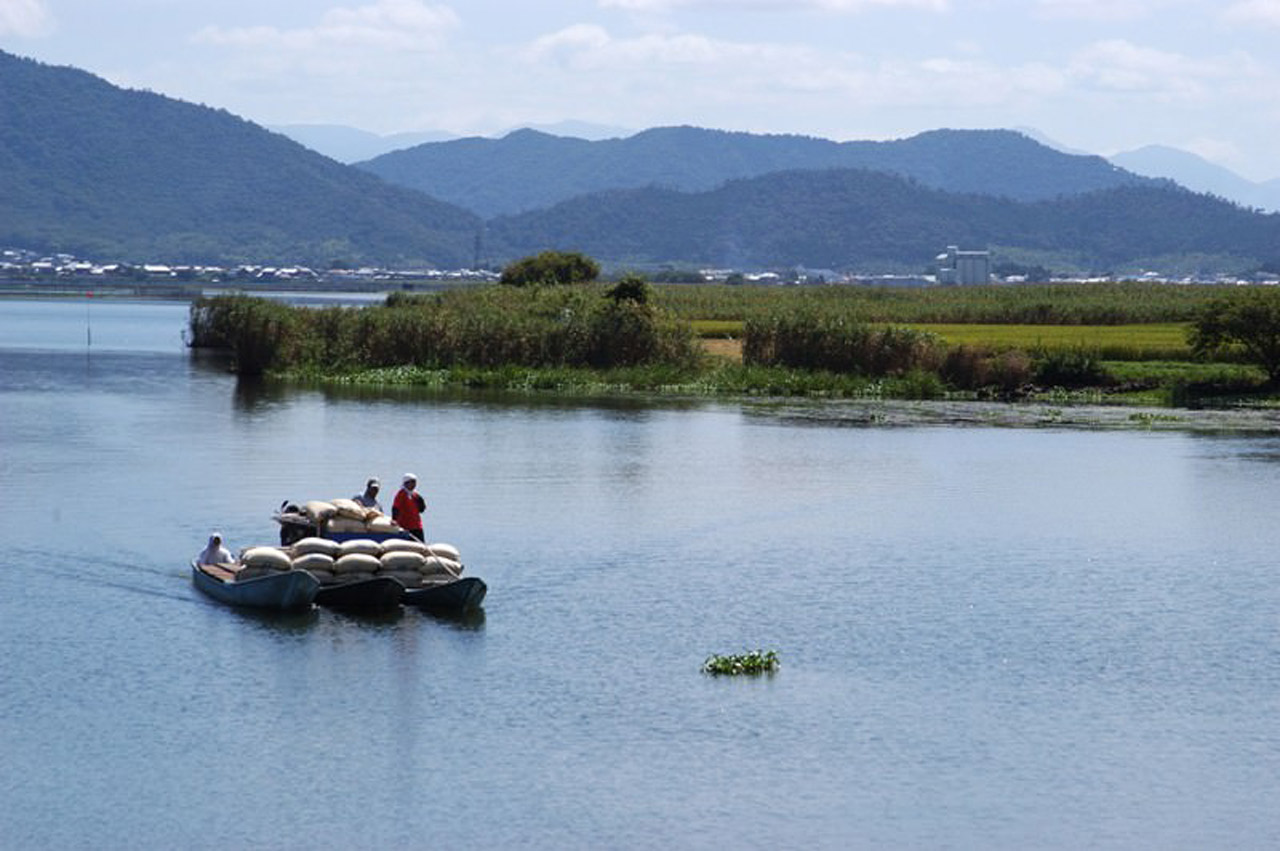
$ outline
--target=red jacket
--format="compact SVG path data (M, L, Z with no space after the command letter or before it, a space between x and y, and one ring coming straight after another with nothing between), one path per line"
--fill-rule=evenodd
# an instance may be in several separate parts
M401 527L408 530L421 530L423 526L421 516L426 507L424 498L418 493L409 491L403 487L397 492L392 505L392 519Z

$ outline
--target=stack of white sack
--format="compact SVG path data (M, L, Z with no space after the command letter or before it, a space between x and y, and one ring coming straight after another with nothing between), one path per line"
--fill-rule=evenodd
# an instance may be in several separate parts
M323 584L347 583L379 576L391 576L409 588L455 580L464 570L457 549L447 544L426 544L410 539L391 539L380 542L368 539L353 539L339 543L328 539L307 537L284 549L289 555L293 569L304 569L311 573Z
M457 549L447 544L436 543L428 544L409 539L390 539L382 542L381 565L381 574L395 578L408 588L417 588L427 584L434 584L455 579L462 574L463 569Z
M327 501L316 500L307 502L303 508L305 514L317 526L332 534L359 534L363 533L392 534L402 530L387 516L376 509L362 506L350 499L334 499Z
M312 574L322 583L331 583L335 581L334 564L339 553L340 543L331 540L317 537L307 537L296 542L286 550L291 554L293 568L306 570Z
M238 558L239 568L234 575L237 581L252 579L293 569L291 553L281 548L270 546L256 546L243 549Z

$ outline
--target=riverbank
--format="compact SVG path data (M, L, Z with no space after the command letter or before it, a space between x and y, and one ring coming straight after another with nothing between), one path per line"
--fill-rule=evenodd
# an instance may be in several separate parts
M721 404L739 406L750 415L792 424L858 427L976 427L1173 432L1208 434L1280 434L1280 398L1263 396L1212 400L1216 403L1179 406L1145 399L1141 394L1108 394L1096 389L1039 389L1017 398L977 398L975 394L950 392L927 398L904 395L909 388L899 383L799 373L725 368L701 375L656 375L651 372L507 369L499 370L424 370L397 368L336 375L289 373L277 377L290 385L312 386L333 397L412 397L542 405L591 404L670 408Z

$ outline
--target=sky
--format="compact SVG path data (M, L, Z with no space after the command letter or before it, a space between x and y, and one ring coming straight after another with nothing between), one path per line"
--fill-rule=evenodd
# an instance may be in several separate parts
M83 68L116 84L221 108L263 125L338 124L376 132L443 131L460 135L497 135L516 127L578 121L630 130L681 124L750 132L793 133L839 140L901 138L938 127L1031 129L1069 150L1108 155L1156 143L1191 151L1254 180L1280 178L1280 0L441 0L0 0L0 49L48 63Z

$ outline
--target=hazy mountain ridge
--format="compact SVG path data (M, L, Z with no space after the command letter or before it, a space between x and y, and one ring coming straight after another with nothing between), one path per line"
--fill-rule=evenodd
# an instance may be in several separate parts
M429 262L459 266L471 257L473 235L480 222L472 214L342 165L227 112L175 100L154 93L120 89L82 70L46 65L0 52L0 244L134 260L157 258L175 262L325 262L340 258L352 262Z
M442 131L407 132L383 135L343 125L309 124L292 124L288 125L272 125L267 128L285 136L314 151L344 164L348 164L373 158L389 152L415 146L423 143L445 141L458 138L458 135Z
M402 132L390 134L380 134L345 125L315 124L290 124L286 125L272 125L268 128L288 137L312 150L345 164L351 164L373 159L385 154L414 147L425 143L451 141L464 137L460 134L443 130ZM632 136L636 131L624 128L578 121L563 121L544 125L535 125L509 130L529 129L560 137L566 137L592 141Z
M1247 207L1253 207L1273 212L1280 211L1280 178L1262 182L1251 181L1224 167L1182 150L1160 145L1149 145L1135 150L1119 153L1109 157L1110 161L1136 174L1170 179L1191 190L1216 195Z
M861 168L900 174L934 188L963 193L978 193L1022 200L1038 200L1151 181L1125 171L1100 157L1064 155L1011 130L935 130L901 140L840 142L798 135L764 135L685 127L653 128L625 138L585 141L522 129L499 139L475 138L425 144L381 156L356 165L396 184L415 189L486 216L511 214L548 207L582 194L611 189L659 187L688 191L708 190L731 180L790 170Z

